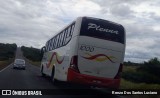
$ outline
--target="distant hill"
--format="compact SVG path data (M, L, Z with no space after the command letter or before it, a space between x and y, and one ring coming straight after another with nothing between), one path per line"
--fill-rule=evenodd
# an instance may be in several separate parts
M0 61L9 60L7 59L14 58L15 57L16 49L17 49L17 45L15 44L6 44L0 43Z

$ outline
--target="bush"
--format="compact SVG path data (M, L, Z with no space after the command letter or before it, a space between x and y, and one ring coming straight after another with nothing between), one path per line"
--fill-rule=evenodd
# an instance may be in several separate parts
M137 71L141 71L145 72L150 73L160 78L160 60L159 62L158 58L154 58L148 61L149 62L144 62L144 65L138 68Z
M121 79L121 81L120 88L123 89L160 89L160 84L153 84L141 83L137 83L128 81L124 79ZM137 98L136 96L135 98ZM146 98L145 96L144 98ZM134 97L133 96L133 98L134 98ZM140 98L141 98L141 97L140 96ZM152 96L152 98L153 98L153 97Z
M155 84L160 84L160 78L156 76L149 73L141 72L123 72L122 77L127 80L138 83L147 83L152 84L157 83Z
M144 82L145 83L155 83L160 84L160 60L159 62L158 58L154 57L156 58L151 59L147 62L145 62L142 64L138 64L130 62L125 62L125 66L123 67L127 66L125 67L131 66L129 67L139 66L134 70L136 71L124 70L126 71L122 73L122 77L127 80L134 82L140 83Z
M17 48L17 45L15 44L6 44L0 43L0 60L8 60L10 58L14 58L15 57L15 53Z
M22 46L21 49L23 53L24 57L25 57L30 60L35 61L41 61L43 55L40 50L41 49L37 49L32 47L28 47Z

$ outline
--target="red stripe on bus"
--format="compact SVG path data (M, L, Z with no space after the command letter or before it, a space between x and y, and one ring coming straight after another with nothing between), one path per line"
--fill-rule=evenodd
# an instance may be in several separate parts
M48 69L49 68L54 57L55 55L57 63L60 64L63 62L64 58L64 56L62 60L58 60L58 56L56 52L53 52L53 53L50 59L48 64L46 65Z
M116 63L110 59L107 55L102 54L98 54L90 57L83 57L83 58L91 60L95 59L101 56L104 56L105 57L113 63Z

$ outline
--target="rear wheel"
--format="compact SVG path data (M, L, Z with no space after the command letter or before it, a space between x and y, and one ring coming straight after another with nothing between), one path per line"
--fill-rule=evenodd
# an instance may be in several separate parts
M43 72L43 67L42 65L41 72L41 74L44 78L45 74Z
M57 85L58 82L59 81L55 79L55 67L53 65L52 72L51 79L54 85Z

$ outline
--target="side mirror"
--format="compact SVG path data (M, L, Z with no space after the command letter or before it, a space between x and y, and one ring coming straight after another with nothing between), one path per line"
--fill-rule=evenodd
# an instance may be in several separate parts
M45 53L46 51L46 47L45 46L41 48L41 53Z

